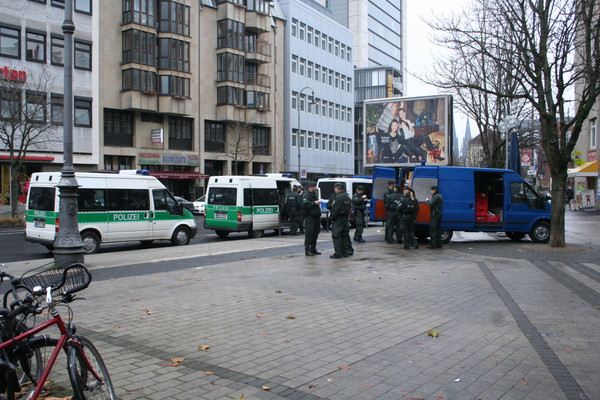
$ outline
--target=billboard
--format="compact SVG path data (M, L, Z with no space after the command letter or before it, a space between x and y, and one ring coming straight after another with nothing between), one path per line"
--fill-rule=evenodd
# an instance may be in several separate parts
M443 95L422 97L405 98L401 97L364 101L364 150L365 166L384 165L396 166L403 165L418 165L424 162L430 165L450 165L452 146L452 96Z

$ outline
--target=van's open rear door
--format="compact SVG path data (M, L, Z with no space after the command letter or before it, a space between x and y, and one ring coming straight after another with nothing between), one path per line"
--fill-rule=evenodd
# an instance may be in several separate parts
M385 220L386 216L383 200L383 196L387 189L389 180L397 181L398 168L389 167L381 167L377 166L374 168L373 177L372 195L370 220L381 221Z

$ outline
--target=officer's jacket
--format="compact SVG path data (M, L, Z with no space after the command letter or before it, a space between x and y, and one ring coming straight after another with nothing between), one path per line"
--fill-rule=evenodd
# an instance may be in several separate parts
M308 190L304 193L302 200L303 207L305 215L315 217L320 217L321 213L320 206L314 203L318 200L317 193L313 193Z
M334 220L339 216L345 216L347 217L350 212L351 208L351 200L346 192L342 192L333 196L328 205L331 204L330 213L331 218Z

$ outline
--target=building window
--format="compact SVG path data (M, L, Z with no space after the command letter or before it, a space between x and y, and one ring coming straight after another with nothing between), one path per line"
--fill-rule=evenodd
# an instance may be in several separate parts
M104 146L133 147L133 113L125 111L118 110L104 109Z
M328 52L332 54L333 54L333 42L334 44L333 38L329 37L328 40Z
M298 21L296 19L292 19L292 36L297 36L297 31Z
M92 0L75 0L74 9L75 11L87 14L91 14L92 12Z
M245 33L245 28L243 23L229 19L225 19L217 22L217 48L224 48L228 47L244 51Z
M335 87L338 88L339 88L340 82L340 75L339 73L335 73Z
M292 92L292 97L291 101L292 109L296 109L297 107L298 92Z
M329 151L333 151L333 136L330 135L328 139L328 149Z
M299 64L299 74L303 76L305 75L305 71L306 61L304 58L301 58Z
M20 90L14 90L9 89L0 91L0 119L5 120L10 120L17 121L21 119L22 103L22 95Z
M315 138L314 147L317 151L318 150L320 149L321 135L319 133L315 133Z
M158 68L164 70L171 70L185 72L190 72L190 63L189 42L179 40L172 38L159 38L158 40L159 56L158 54L159 61Z
M297 145L297 129L293 129L292 131L291 142L291 146L296 147Z
M230 105L245 106L245 91L244 89L228 86L217 87L217 105Z
M151 71L135 69L122 70L122 91L141 91L147 93L154 94L158 94L157 83L157 74Z
M596 149L597 136L596 123L596 118L592 118L594 119L590 119L590 148L592 149Z
M310 44L312 44L313 38L313 28L309 26L307 32L307 42Z
M300 40L304 40L305 38L306 24L302 23L300 23L299 34L299 38Z
M328 112L329 110L328 114L329 118L333 118L333 104L334 103L330 102L328 104Z
M246 104L248 108L263 110L270 110L270 95L267 93L255 91L246 91Z
M60 65L60 66L64 65L64 41L63 37L55 36L51 36L51 64L56 65Z
M333 86L333 74L334 76L333 70L328 70L328 84L331 86Z
M161 95L179 97L190 98L190 79L182 77L169 75L160 75L160 83L159 94Z
M306 99L306 95L304 94L300 94L299 99L299 103L300 111L305 111Z
M322 66L321 73L321 79L322 83L326 83L327 68L323 67Z
M326 50L327 35L326 34L322 34L321 39L321 46L322 50Z
M321 115L325 117L326 115L327 102L324 100L323 100L321 108Z
M246 4L247 10L251 11L255 11L264 14L268 15L269 13L270 1L264 0L246 0Z
M321 149L324 151L326 151L326 144L328 140L328 135L324 134L323 133L321 144Z
M347 49L347 54L346 52L347 57L347 61L351 62L352 60L351 52L351 48L349 46Z
M315 64L314 71L314 79L317 81L319 81L320 77L320 70L321 68L319 64Z
M241 55L226 52L217 54L217 81L231 81L233 82L244 83L244 73L245 57Z
M51 119L52 123L62 125L64 118L64 104L63 95L51 93Z
M340 150L340 138L338 137L336 137L335 142L335 152L339 152Z
M46 34L28 31L26 33L26 60L29 61L44 63L46 62Z
M313 73L313 62L308 61L307 77L311 79L312 79Z
M292 64L291 68L293 73L296 73L297 71L298 57L296 56L292 56Z
M173 33L185 36L190 36L190 7L176 2L163 0L159 2L159 31Z
M204 144L204 150L208 152L224 152L225 146L225 125L222 123L210 121L205 121Z
M135 157L128 156L104 155L104 170L119 170L132 169L134 158Z
M340 41L339 43L339 41L335 41L335 53L334 51L335 56L339 56Z
M301 148L305 148L305 141L306 131L302 130L300 131L299 140L299 145Z
M313 141L314 133L312 132L308 132L307 141L307 147L308 149L312 149L313 147Z
M155 0L123 0L123 24L134 23L155 28L155 17L156 13L155 6Z
M74 100L74 126L79 127L92 127L92 99L75 97Z
M4 26L0 25L0 56L19 59L20 57L20 29L10 28L12 27Z
M140 118L142 122L150 122L160 124L162 125L164 122L164 117L162 114L145 112L141 112Z
M26 91L26 118L30 120L35 123L42 123L46 122L47 118L47 94L42 92L38 92Z
M340 106L341 105L337 104L335 106L335 119L338 120L340 119Z
M314 37L314 45L317 47L319 47L320 43L320 32L317 30L315 30Z
M74 39L74 68L80 69L91 70L92 60L91 61L92 53L92 46L91 42Z
M318 99L318 98L314 100L314 113L315 115L319 115L320 111L321 103L321 99Z
M254 155L270 155L270 128L264 127L253 127L252 132L252 151Z
M193 150L193 145L192 141L193 135L193 119L189 118L173 117L169 117L169 149L178 150Z
M61 7L59 8L64 8L64 0L51 0L51 1L52 6Z
M156 34L135 29L130 29L123 32L122 37L122 60L123 64L132 63L137 63L145 65L156 66Z

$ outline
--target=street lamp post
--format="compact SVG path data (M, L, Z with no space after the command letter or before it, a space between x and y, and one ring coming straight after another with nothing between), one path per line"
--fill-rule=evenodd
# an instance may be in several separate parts
M298 133L297 137L298 153L297 151L298 157L298 181L300 181L302 177L301 160L301 143L300 114L301 109L300 108L300 104L302 93L307 89L311 91L312 95L311 94L312 100L309 102L307 102L307 112L309 109L310 105L314 104L314 90L308 86L305 87L299 92L298 97L297 112L298 116L297 133Z
M54 244L54 259L56 264L68 262L84 262L82 242L78 227L78 218L77 191L78 185L75 175L75 171L73 163L73 36L75 29L73 18L73 0L64 0L65 13L62 28L64 35L64 114L63 121L64 125L63 150L64 161L58 186L59 190L59 220L60 224Z

